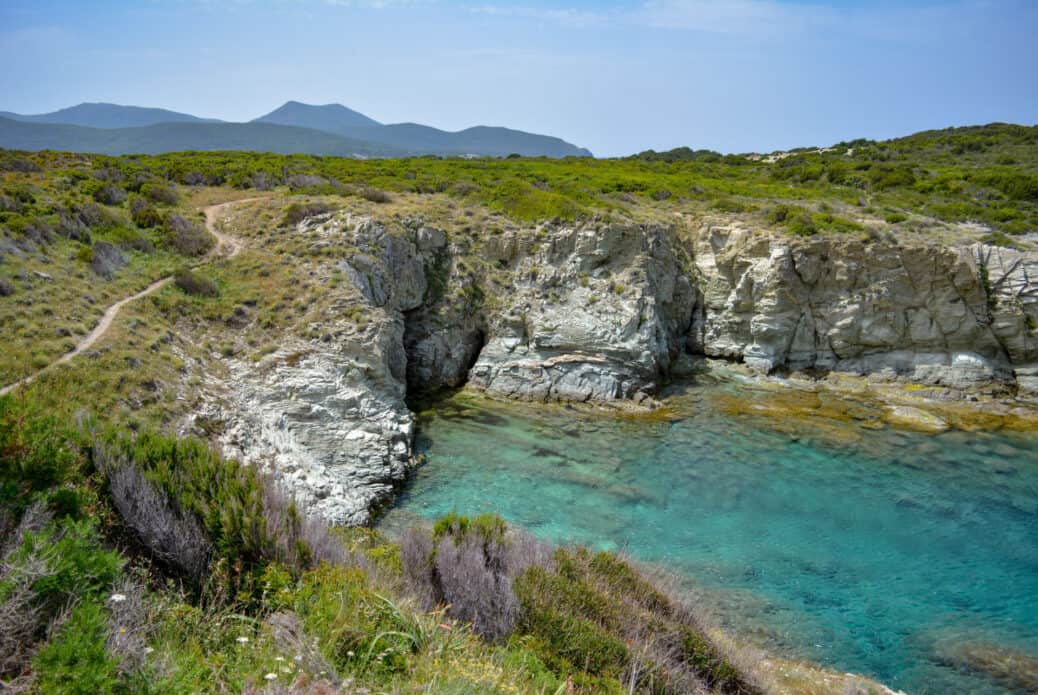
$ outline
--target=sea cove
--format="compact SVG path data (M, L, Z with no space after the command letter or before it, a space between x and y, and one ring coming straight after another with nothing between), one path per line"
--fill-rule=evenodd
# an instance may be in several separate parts
M952 431L935 435L895 429L870 419L867 404L844 403L859 419L827 417L784 421L732 413L733 398L744 402L747 412L776 399L774 391L727 380L671 387L664 409L646 416L595 412L558 406L504 403L463 392L433 405L420 419L418 447L426 458L381 524L390 530L419 516L432 520L454 509L469 514L492 511L548 540L616 550L673 572L700 605L706 606L723 628L780 654L817 661L837 670L859 672L906 692L1026 692L1038 653L1038 439L1033 434Z

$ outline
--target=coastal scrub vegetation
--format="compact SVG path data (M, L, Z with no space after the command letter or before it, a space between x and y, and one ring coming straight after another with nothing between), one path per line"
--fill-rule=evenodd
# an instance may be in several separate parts
M0 407L0 680L14 692L69 693L176 692L332 692L365 688L381 692L464 692L615 693L760 692L759 676L731 662L687 608L619 556L576 548L554 549L508 527L499 517L449 515L430 528L413 529L398 545L367 529L335 529L303 515L294 502L257 470L220 457L201 441L116 429L86 418L73 422L52 416L31 399L3 396Z
M81 189L108 205L121 205L124 194L152 206L173 206L179 201L175 186L226 186L239 189L269 190L281 186L296 194L354 195L376 202L389 202L394 192L447 195L459 201L480 204L517 220L568 219L613 211L631 212L644 205L687 205L742 210L764 209L769 201L814 203L827 200L854 208L890 208L951 222L976 222L1012 236L1035 229L1038 224L1038 127L995 124L920 133L888 141L855 140L823 148L805 148L766 155L728 155L684 148L661 153L650 151L624 159L548 158L469 159L428 157L377 160L235 152L193 152L118 157L51 153L2 152L0 169L25 179L25 169L61 173L69 193ZM4 187L0 209L13 208L16 213L31 190Z

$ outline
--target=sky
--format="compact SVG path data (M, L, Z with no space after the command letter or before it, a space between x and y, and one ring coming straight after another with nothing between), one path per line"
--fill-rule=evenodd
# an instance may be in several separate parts
M498 125L559 136L605 157L685 145L728 152L764 152L799 146L826 145L859 137L886 138L932 128L1000 121L1038 124L1038 0L615 0L602 2L383 0L0 0L0 110L39 114L88 100L154 106L233 121L251 120L292 99L309 103L341 103L385 123L412 121L452 130L479 124Z

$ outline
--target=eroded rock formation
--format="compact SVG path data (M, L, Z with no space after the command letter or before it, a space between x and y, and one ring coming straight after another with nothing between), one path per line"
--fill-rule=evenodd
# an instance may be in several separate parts
M755 233L739 226L708 226L695 234L693 254L704 299L690 338L691 350L711 356L737 359L766 374L778 369L843 371L864 374L883 372L917 382L962 389L999 384L1034 391L1038 350L1038 254L980 245L952 248L935 245L904 245L827 237L803 240Z
M227 453L274 471L308 507L339 523L365 523L412 466L414 419L405 402L407 394L465 384L508 397L543 400L648 402L675 359L685 352L739 360L760 372L807 370L873 373L962 390L981 388L1038 394L1038 255L979 245L958 248L825 237L806 240L754 232L738 226L705 225L695 231L595 221L575 226L548 224L535 228L453 238L418 221L392 227L346 216L327 216L302 223L301 230L352 250L335 269L349 281L325 290L335 299L319 339L288 338L278 351L255 364L233 363L223 399L211 415L227 423L219 440Z

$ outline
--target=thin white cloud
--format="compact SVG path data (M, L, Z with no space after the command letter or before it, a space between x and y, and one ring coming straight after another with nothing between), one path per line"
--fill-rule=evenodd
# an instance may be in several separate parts
M774 0L651 0L632 13L632 21L656 28L699 31L718 34L757 35L777 35L792 32L798 33L806 30L833 25L838 16L836 10L825 5L784 3Z
M571 8L548 8L529 6L497 5L485 4L467 7L468 11L477 14L499 17L513 17L548 21L579 26L600 25L613 21L620 15L615 12L607 12L586 10Z
M431 4L435 0L323 0L324 4L331 6L353 8L365 8L382 9L394 7L404 7Z
M888 4L859 7L841 7L831 2L791 2L787 0L643 0L624 9L598 10L541 7L529 5L489 4L468 6L469 12L491 16L525 18L583 27L613 24L763 39L771 38L786 39L810 34L816 36L847 34L882 40L924 41L931 27L940 26L943 32L966 29L998 9L998 5L990 0L958 0L919 6Z

